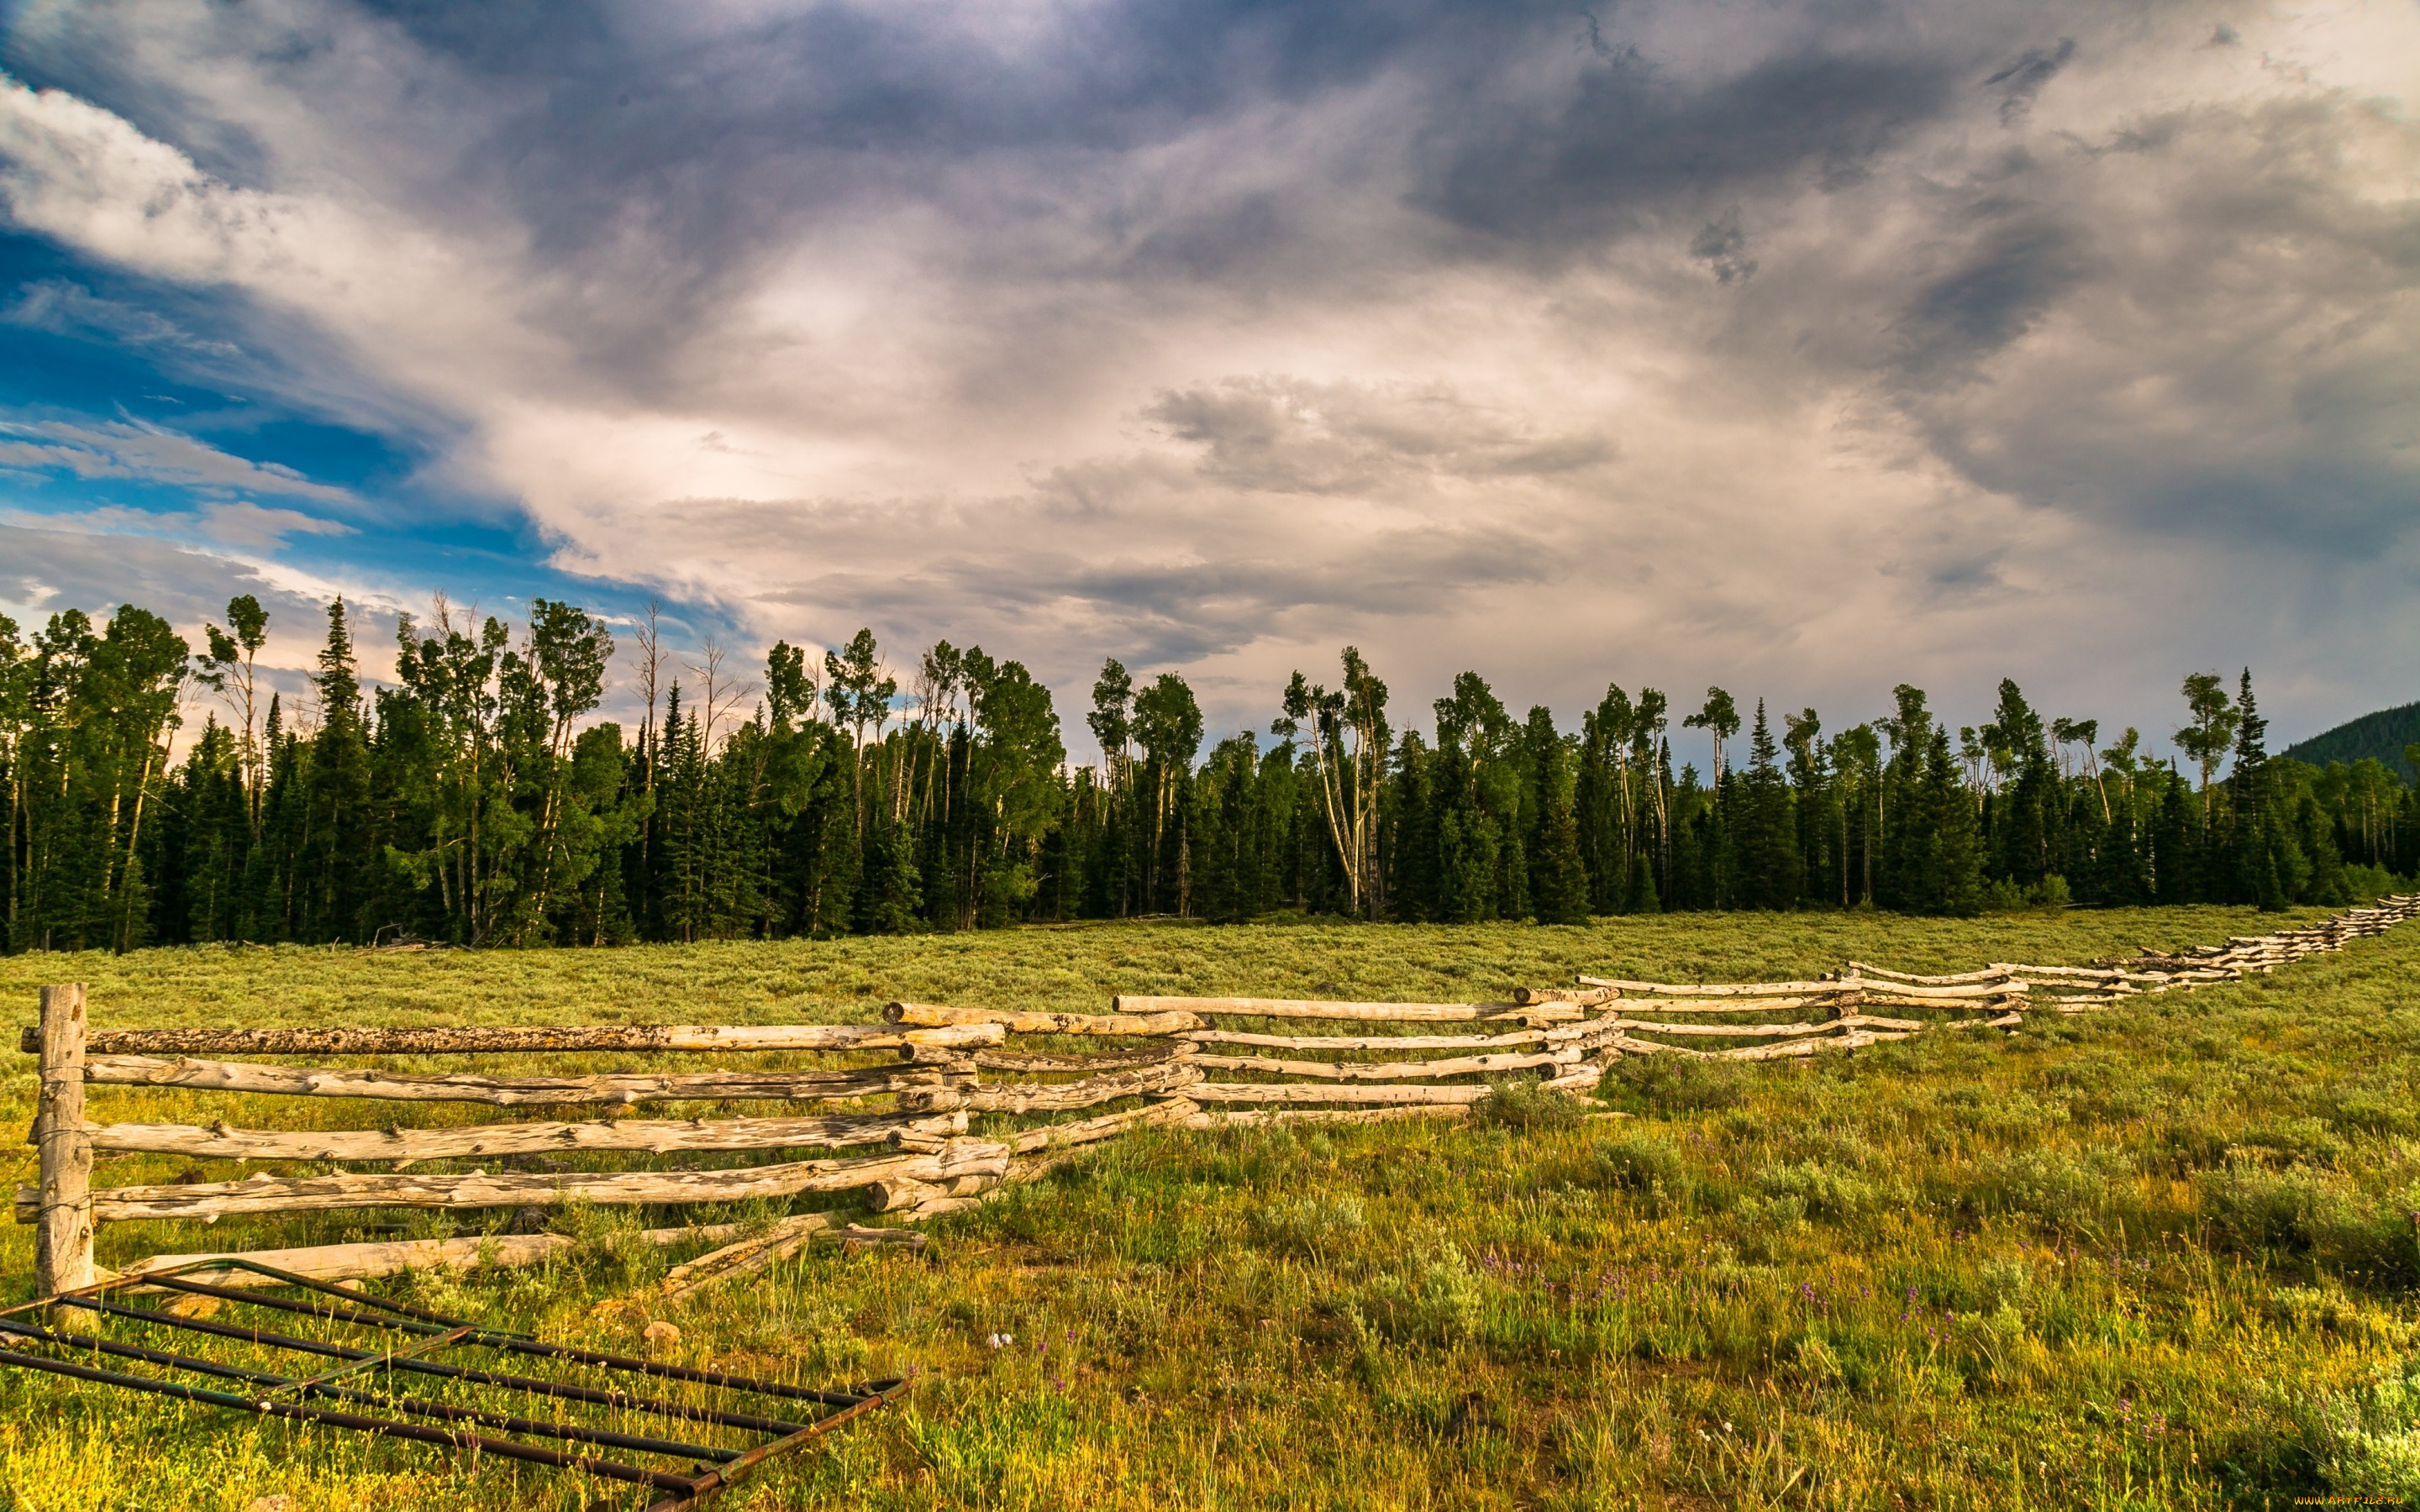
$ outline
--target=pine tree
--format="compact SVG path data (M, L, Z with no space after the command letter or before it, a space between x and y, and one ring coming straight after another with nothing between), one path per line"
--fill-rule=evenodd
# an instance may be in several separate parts
M1598 707L1584 714L1574 801L1578 843L1589 878L1590 912L1600 914L1619 913L1628 906L1637 834L1628 764L1637 714L1621 687L1610 684Z
M346 608L340 597L330 604L328 635L313 680L321 723L311 743L300 853L297 856L298 931L311 943L362 937L368 861L380 854L369 826L370 773L357 664Z
M1846 847L1842 844L1844 823L1826 744L1821 739L1822 722L1817 711L1809 706L1797 715L1785 714L1782 746L1789 753L1787 769L1800 873L1799 897L1808 903L1840 903Z
M1875 800L1878 854L1874 902L1883 908L1913 911L1920 906L1922 859L1932 840L1921 799L1922 779L1930 748L1931 722L1926 693L1903 683L1895 688L1896 713L1878 722L1879 733L1889 741L1890 754L1878 770Z
M877 813L867 837L863 882L858 893L858 930L865 933L892 934L916 932L921 924L921 880L907 828Z
M1925 774L1925 805L1932 816L1931 865L1924 910L1962 918L1980 913L1986 895L1983 869L1983 840L1977 808L1957 778L1946 729L1934 728Z
M1777 748L1770 732L1763 701L1759 699L1752 728L1749 768L1737 783L1736 822L1729 831L1735 856L1730 868L1739 906L1778 911L1795 907L1802 888L1802 868L1790 792L1777 764Z
M2003 780L1991 807L1990 843L1993 873L2019 887L2040 889L2055 870L2055 859L2064 845L2064 806L2058 795L2058 776L2048 748L2044 722L2012 680L2002 679L1993 720L1987 730Z
M1550 709L1539 705L1530 711L1523 741L1529 774L1521 795L1528 836L1526 843L1529 909L1539 923L1585 924L1590 911L1590 883L1581 848L1575 806L1577 785L1573 747L1555 728Z
M2279 803L2278 779L2265 748L2266 722L2257 710L2247 667L2242 672L2237 700L2233 767L2228 782L2235 900L2256 904L2264 911L2283 911L2311 882L2311 865Z

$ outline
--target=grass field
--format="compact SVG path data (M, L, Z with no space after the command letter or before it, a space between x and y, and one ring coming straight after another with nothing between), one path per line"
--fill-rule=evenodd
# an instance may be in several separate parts
M1628 1119L1577 1121L1521 1102L1473 1122L1138 1134L936 1229L923 1255L821 1252L673 1311L597 1309L694 1251L652 1252L621 1237L667 1214L569 1213L587 1243L548 1268L394 1284L436 1309L626 1350L651 1315L678 1323L681 1357L816 1381L917 1371L912 1396L721 1503L734 1508L2286 1506L2301 1492L2420 1494L2420 924L2269 976L1997 1036L1939 1035L1795 1066L1619 1065L1603 1093ZM100 1025L861 1021L890 998L1101 1011L1115 990L1467 1000L1585 971L1701 980L1803 975L1855 959L1918 971L2017 960L2055 964L2277 928L2276 917L2211 909L2003 916L1964 922L1825 915L1608 920L1589 928L1136 925L882 940L410 957L256 948L0 959L0 998L29 1023L39 982L85 980ZM230 1508L284 1493L294 1509L578 1507L606 1496L598 1485L0 1371L0 1475L12 1508ZM397 1107L94 1088L95 1119L371 1128ZM101 1257L334 1241L361 1215L104 1227ZM16 1128L32 1118L33 1058L15 1055L1 1090ZM178 1162L105 1159L100 1184L169 1180ZM10 1301L28 1293L29 1228L7 1235ZM406 1119L478 1121L472 1110L403 1109ZM567 1056L529 1069L605 1068Z

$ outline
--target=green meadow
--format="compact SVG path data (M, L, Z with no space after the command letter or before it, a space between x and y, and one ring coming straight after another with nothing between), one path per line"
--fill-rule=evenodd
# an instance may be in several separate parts
M1137 1134L933 1228L922 1253L821 1250L670 1309L644 1301L661 1273L705 1246L659 1250L630 1237L679 1213L589 1210L547 1216L582 1242L546 1266L370 1284L437 1311L629 1353L655 1319L681 1330L670 1357L814 1384L914 1372L910 1395L730 1494L728 1508L2282 1507L2316 1496L2420 1494L2420 925L2266 976L2028 1024L2019 1034L1945 1033L1791 1065L1624 1060L1588 1105L1506 1091L1470 1120ZM29 1024L40 982L86 981L96 1025L870 1021L890 998L1101 1011L1115 991L1470 1000L1584 972L1714 981L1806 975L1855 960L1922 972L2011 960L2057 964L2278 928L2247 909L2010 913L1961 922L1855 914L1659 916L1575 927L1129 924L814 942L389 955L292 947L0 958L0 1000ZM272 1422L0 1370L0 1484L12 1509L228 1509L284 1495L291 1510L639 1507L642 1495L580 1477ZM495 1111L93 1088L95 1120L339 1127L490 1119ZM337 1214L103 1227L100 1258L453 1231L442 1214ZM190 1162L105 1156L97 1185L172 1180ZM35 1064L8 1038L7 1117L31 1123ZM6 1235L8 1302L30 1295L30 1228ZM515 1059L534 1072L633 1065L567 1055ZM31 1147L13 1147L13 1180L34 1180Z

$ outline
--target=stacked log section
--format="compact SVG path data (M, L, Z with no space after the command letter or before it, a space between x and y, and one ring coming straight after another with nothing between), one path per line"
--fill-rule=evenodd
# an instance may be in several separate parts
M1086 1108L1125 1098L1167 1093L1187 1088L1202 1080L1202 1071L1188 1058L1130 1071L1105 1073L1071 1083L1001 1085L978 1088L964 1094L961 1104L971 1111L1014 1114Z
M1106 1015L969 1008L893 1002L885 1009L885 1018L892 1024L954 1027L998 1026L1002 1033L1130 1036L1163 1036L1202 1027L1200 1021L1183 1011L1128 1012L1124 1010L1125 999L1119 999L1120 1011Z
M1066 1056L988 1050L976 1052L970 1059L977 1069L1030 1072L1083 1072L1140 1067L1190 1056L1195 1046L1187 1041L1176 1041L1133 1050L1102 1052L1085 1056Z
M968 1120L964 1111L922 1118L818 1118L538 1122L372 1131L259 1131L213 1126L117 1124L87 1127L96 1151L158 1153L216 1159L413 1163L427 1160L590 1152L735 1151L935 1142L964 1133Z
M814 1051L895 1049L918 1046L966 1049L1001 1043L1009 1030L998 1022L970 1021L923 1027L841 1025L773 1026L610 1026L523 1027L482 1026L418 1028L177 1028L89 1030L86 1054L147 1056L311 1055L383 1055L604 1052ZM39 1050L36 1029L21 1034L21 1048L30 1054Z
M416 1074L341 1068L309 1068L141 1056L89 1057L85 1080L104 1085L173 1087L223 1091L422 1102L463 1102L503 1106L588 1104L628 1105L646 1102L752 1100L808 1101L887 1093L945 1108L960 1105L961 1089L973 1086L971 1071L876 1068L828 1071L615 1073L566 1077L499 1077L470 1073Z
M1507 1054L1387 1063L1356 1063L1286 1059L1274 1057L1202 1056L1194 1063L1205 1071L1214 1070L1264 1072L1282 1076L1333 1080L1392 1081L1509 1072L1578 1061L1582 1053L1577 1047L1532 1054Z
M1198 1111L1186 1118L1183 1127L1197 1130L1251 1127L1285 1123L1375 1123L1431 1118L1462 1119L1469 1116L1470 1103L1451 1103L1367 1108L1340 1108L1227 1109L1217 1112Z
M893 1179L943 1183L962 1175L1004 1173L1010 1146L962 1138L935 1152L842 1160L813 1160L760 1166L700 1171L649 1171L611 1173L339 1175L281 1179L261 1175L243 1181L119 1187L94 1194L94 1218L101 1223L163 1219L214 1219L235 1214L380 1208L488 1209L551 1206L577 1201L613 1206L674 1205L781 1197L852 1190ZM37 1188L17 1190L18 1221L32 1223L39 1200Z
M136 1263L121 1273L133 1276L176 1270L211 1260L247 1261L318 1280L375 1279L418 1271L534 1264L575 1247L580 1242L566 1234L538 1234L361 1242L260 1251L226 1251L160 1255ZM641 1229L638 1240L659 1247L744 1239L748 1225L723 1224ZM839 1242L922 1244L922 1233L833 1222L830 1213L801 1216L826 1221L816 1228L816 1237ZM281 1285L275 1278L231 1265L225 1270L190 1273L222 1287L258 1288Z
M1476 1103L1492 1095L1493 1088L1483 1085L1422 1086L1419 1085L1317 1086L1280 1083L1202 1083L1187 1089L1188 1097L1202 1103L1288 1103L1380 1104L1435 1103Z
M1185 1037L1194 1044L1227 1044L1311 1051L1403 1051L1421 1049L1471 1049L1510 1047L1547 1042L1554 1030L1525 1030L1500 1035L1451 1036L1284 1036L1225 1030L1196 1030Z
M1232 1016L1418 1023L1468 1022L1517 1010L1519 1005L1509 1003L1481 1004L1438 1004L1357 1002L1248 997L1190 997L1120 995L1113 1000L1120 1014L1181 1013L1193 1016Z

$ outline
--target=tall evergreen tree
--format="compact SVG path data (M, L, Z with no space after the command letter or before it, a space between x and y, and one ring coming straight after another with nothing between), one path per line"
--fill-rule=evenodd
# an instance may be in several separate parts
M1730 869L1739 906L1777 911L1796 906L1801 893L1803 870L1791 792L1778 764L1778 749L1771 733L1762 699L1758 701L1752 728L1749 768L1738 785L1735 823L1730 831L1736 855Z

